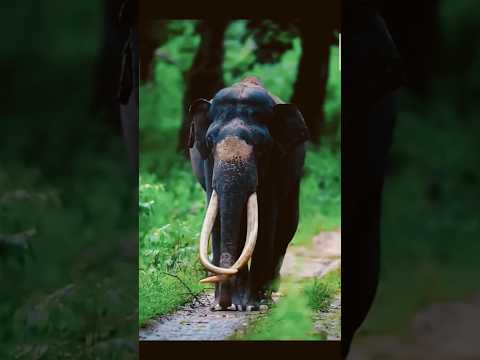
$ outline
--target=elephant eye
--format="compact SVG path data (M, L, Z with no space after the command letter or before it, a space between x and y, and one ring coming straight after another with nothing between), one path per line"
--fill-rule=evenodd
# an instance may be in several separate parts
M211 135L207 135L206 138L206 145L209 147L211 147L212 143L212 137Z
M210 134L209 133L206 137L206 141L205 142L208 149L210 150L212 149L214 144L213 145L214 140L213 142L213 136Z

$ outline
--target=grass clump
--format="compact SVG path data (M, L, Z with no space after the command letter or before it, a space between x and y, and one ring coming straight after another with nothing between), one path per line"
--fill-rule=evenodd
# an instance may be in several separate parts
M304 292L308 299L308 304L311 309L315 311L326 311L333 297L340 291L341 283L341 279L340 270L336 270L329 273L321 278L315 278L308 283L304 288Z
M289 288L289 294L275 306L273 307L268 316L260 318L252 325L248 332L242 339L245 340L322 340L321 336L314 333L312 318L312 312L308 305L308 298L300 289L296 287Z
M325 340L325 334L316 332L314 329L313 318L314 312L323 311L327 310L334 296L340 292L341 280L340 270L336 270L329 273L322 278L316 278L296 284L290 282L287 284L283 284L286 294L279 302L275 304L267 316L260 317L247 329L245 334L237 336L237 339L246 340Z

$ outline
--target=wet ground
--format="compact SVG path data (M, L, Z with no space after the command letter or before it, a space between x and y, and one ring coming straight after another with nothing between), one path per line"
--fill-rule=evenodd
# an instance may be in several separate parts
M167 340L225 340L244 330L252 320L268 315L268 310L251 312L243 311L215 311L209 310L215 300L212 292L200 295L198 300L185 305L174 313L151 320L145 328L140 329L139 338L144 341ZM312 245L308 247L300 246L290 246L285 257L281 272L281 276L299 280L312 277L320 277L340 266L341 238L340 231L320 233L312 241ZM334 300L326 312L316 313L314 317L315 328L319 332L324 332L328 340L335 340L340 338L340 319L341 305L340 294ZM274 302L282 298L281 292L273 295Z

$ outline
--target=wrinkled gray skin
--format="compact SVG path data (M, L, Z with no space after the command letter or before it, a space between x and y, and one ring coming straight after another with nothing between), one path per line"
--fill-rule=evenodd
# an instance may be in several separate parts
M227 280L216 284L215 297L222 310L234 305L239 309L258 309L261 304L268 301L272 283L277 277L288 245L297 230L299 210L299 188L305 154L305 142L308 138L308 131L301 114L293 104L284 104L267 92L255 78L248 78L243 81L218 92L211 101L201 99L194 102L190 109L191 120L190 155L193 171L206 193L208 202L213 189L217 192L219 200L219 211L212 234L213 264L222 267L230 267L238 258L244 246L246 234L246 203L252 193L257 192L259 213L258 236L250 267L246 266Z

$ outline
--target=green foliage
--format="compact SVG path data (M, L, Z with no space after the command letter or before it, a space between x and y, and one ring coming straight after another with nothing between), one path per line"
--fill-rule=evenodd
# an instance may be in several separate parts
M155 74L153 83L140 87L140 167L139 216L139 321L141 325L156 315L168 313L191 298L190 290L195 295L203 289L198 282L202 275L197 258L198 248L197 241L202 219L205 199L201 188L193 176L191 169L180 154L176 153L177 136L182 116L182 100L184 89L184 71L190 67L200 38L193 33L196 21L170 21L169 26L176 33L160 49L171 61L159 58L155 66Z
M312 280L305 286L304 291L308 298L308 304L311 309L315 311L323 311L327 310L332 298L336 294L340 291L341 281L341 277L340 270L336 270L329 273L321 278L315 278Z
M301 183L300 202L300 222L294 239L292 244L309 244L313 235L317 234L321 231L332 230L340 227L341 202L340 163L340 152L335 152L325 147L317 149L311 148L307 153L304 171L304 176Z
M242 339L245 340L323 340L320 336L314 332L312 320L312 312L308 305L308 299L304 292L298 287L293 286L289 288L289 292L270 312L268 317L261 318L255 323L251 327L248 332Z
M128 206L130 194L129 182L119 183L116 179L128 176L120 171L110 173L109 188L104 187L106 178L86 178L76 191L66 181L53 186L49 184L49 179L37 169L16 168L12 165L0 170L0 212L2 220L0 230L2 240L11 245L16 244L14 249L0 245L0 269L3 287L10 290L0 297L0 337L5 347L0 350L14 349L20 359L31 359L40 354L53 358L57 358L89 359L102 353L123 358L134 351L132 336L134 330L128 317L135 318L136 299L131 298L136 282L131 270L133 266L119 251L126 242L134 241L135 236L128 225L134 213ZM104 164L93 163L89 171L101 173L103 165L112 159L107 156ZM85 162L93 155L86 154ZM95 219L103 219L100 224Z
M327 89L325 103L324 107L326 122L327 124L331 124L332 122L336 122L340 125L341 101L341 73L338 69L339 65L339 51L338 47L333 46L330 48L329 71L327 85ZM338 128L337 139L340 140L340 126Z
M278 62L283 53L292 47L293 38L298 35L292 21L278 21L253 19L247 22L247 28L255 42L256 46L254 50L256 62L262 64Z
M237 339L248 340L324 340L324 335L315 332L313 328L313 322L312 317L314 312L327 310L333 297L340 292L341 280L340 270L335 270L320 278L316 278L298 283L293 283L287 279L283 279L287 282L281 285L285 292L285 297L281 298L279 302L274 305L268 316L261 317L248 327L245 334L240 334L236 336Z
M95 359L102 358L131 359L135 357L137 305L137 288L136 259L126 248L136 246L136 210L133 182L127 168L124 145L120 136L112 136L112 129L101 126L105 121L101 116L93 117L89 109L96 52L101 42L100 33L102 17L100 3L89 1L66 5L55 1L24 3L2 13L2 23L11 28L16 28L2 49L12 67L8 101L4 105L7 116L2 123L0 165L0 276L2 288L0 299L0 359Z
M159 182L156 176L149 174L140 175L139 206L140 250L139 266L140 312L139 316L141 324L155 315L168 313L191 298L190 290L195 294L203 290L198 281L205 274L197 260L198 248L197 244L203 216L205 199L202 193L203 191L191 174L191 170L184 165L171 171L163 183ZM180 280L171 275L179 276Z
M266 88L281 99L287 101L291 97L293 89L293 85L296 78L298 61L301 54L300 39L294 38L292 42L292 48L284 53L277 62L269 64L260 64L255 62L255 58L252 52L256 46L252 36L245 36L246 28L246 21L240 20L232 23L227 30L225 44L224 79L226 84L230 85L242 79L246 76L257 76L263 83ZM246 37L245 41L239 41L242 37Z
M184 88L184 79L185 73L190 67L200 40L198 35L194 31L196 21L170 21L169 26L176 35L171 37L158 51L163 55L158 57L155 66L153 83L143 85L140 89L140 106L139 113L141 121L140 126L140 143L141 159L140 168L152 171L164 166L168 168L172 162L168 158L165 163L165 157L158 158L158 152L166 149L175 148L177 139L176 133L182 118L182 103ZM173 156L175 151L165 151Z
M185 72L190 69L195 53L200 41L200 37L195 31L198 21L171 20L168 23L166 32L170 35L167 42L160 47L157 52L157 57L164 57L163 60L175 65L181 72ZM163 80L163 72L160 72L158 68L156 71L156 75L161 75L154 78L157 80Z

